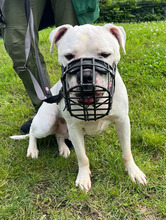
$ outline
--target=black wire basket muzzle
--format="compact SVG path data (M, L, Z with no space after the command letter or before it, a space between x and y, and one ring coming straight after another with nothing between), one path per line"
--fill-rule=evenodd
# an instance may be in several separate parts
M112 107L113 97L114 92L115 88L115 79L116 65L117 64L113 63L112 67L107 63L102 60L97 59L93 58L82 58L71 61L62 71L62 77L61 79L63 87L63 94L65 101L65 108L69 111L70 115L79 119L87 121L99 119L109 114ZM105 75L107 85L105 87L96 84L96 78L97 74L101 75ZM72 77L75 77L75 81L77 82L75 86L71 87L70 82Z

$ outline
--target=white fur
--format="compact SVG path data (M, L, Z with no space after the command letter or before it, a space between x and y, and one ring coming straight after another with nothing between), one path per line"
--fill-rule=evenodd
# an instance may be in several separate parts
M71 153L63 140L69 137L74 147L77 156L79 169L76 181L76 186L79 186L83 190L87 192L91 187L89 160L85 153L84 138L84 134L92 135L97 134L105 130L109 123L113 122L115 125L122 149L122 156L126 170L133 181L146 186L146 177L142 171L138 168L133 159L131 151L130 134L130 122L128 114L128 98L126 88L118 71L116 69L115 90L112 109L109 115L96 121L85 122L70 116L68 111L63 109L65 106L63 98L59 104L51 104L43 103L35 117L32 123L29 135L29 146L27 152L27 157L38 158L38 153L36 139L45 137L51 134L55 134L58 142L60 155L66 157ZM66 66L69 61L65 56L67 54L74 54L74 59L82 57L90 57L101 58L100 55L103 51L111 54L107 58L102 59L112 65L113 62L118 63L120 59L119 45L125 54L125 43L126 37L124 29L121 27L117 27L112 24L108 24L102 27L100 26L85 25L72 27L71 25L64 25L59 27L52 31L50 35L51 47L51 52L53 52L54 44L56 44L58 51L58 58L61 65ZM51 90L54 95L58 93L61 86L60 80ZM61 119L65 119L67 125L61 123Z

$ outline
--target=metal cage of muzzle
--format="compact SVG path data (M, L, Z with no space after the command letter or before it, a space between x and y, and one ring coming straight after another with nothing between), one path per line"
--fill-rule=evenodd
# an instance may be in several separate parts
M93 58L82 58L71 61L65 68L62 73L62 79L61 79L63 86L63 93L65 101L66 108L72 116L82 120L88 121L91 120L96 120L101 118L109 114L109 112L112 107L113 96L115 87L115 79L116 65L117 64L113 63L112 67L107 63L102 60L97 59ZM106 88L102 86L96 84L96 73L106 75L107 79L107 86ZM77 86L69 87L69 80L73 75L73 73L75 77L79 78ZM91 74L91 79L87 82L84 81L84 75L88 69L92 75ZM84 100L94 100L89 103Z

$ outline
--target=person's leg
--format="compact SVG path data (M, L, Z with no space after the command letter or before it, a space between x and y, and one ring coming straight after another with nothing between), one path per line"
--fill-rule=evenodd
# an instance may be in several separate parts
M4 30L4 44L7 51L13 62L13 67L14 69L22 80L28 94L36 110L39 108L42 102L37 96L30 76L27 71L19 71L18 67L24 66L25 62L25 37L27 29L27 21L25 16L24 1L17 0L13 1L9 0L5 0L5 3L3 9L3 13L7 26ZM29 0L32 8L34 19L34 28L36 39L36 43L38 47L38 29L43 12L45 5L46 0ZM28 61L28 67L39 83L40 85L40 82L36 63L36 59L34 49L32 44L31 48ZM39 51L40 58L46 77L49 83L49 77L47 72L45 63L42 55Z
M51 0L52 7L54 14L54 18L56 27L65 24L70 24L74 26L79 24L72 4L72 0ZM74 147L69 139L65 139L65 144L71 149Z
M65 24L78 25L78 20L77 20L75 12L72 4L72 0L51 0L53 12L54 12L55 25L58 26Z

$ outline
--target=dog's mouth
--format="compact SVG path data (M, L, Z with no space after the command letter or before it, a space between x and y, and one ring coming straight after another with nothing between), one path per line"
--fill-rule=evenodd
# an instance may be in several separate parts
M83 105L94 105L100 103L100 99L102 99L105 91L101 85L94 85L88 84L84 84L82 85L77 85L69 89L70 98L74 98L76 103Z
M96 103L98 103L100 98L103 97L103 93L94 93L96 94L90 93L89 93L82 95L83 94L78 94L76 95L78 102L79 103L81 104L92 105Z
M102 99L104 98L104 94L105 90L103 90L103 86L101 85L96 86L98 85L92 86L94 85L88 85L84 84L82 87L78 85L73 89L71 87L71 91L70 93L72 97L74 95L76 97L76 101L81 104L90 105L96 104L100 103L100 99ZM111 90L112 85L112 81L111 80L109 85Z

